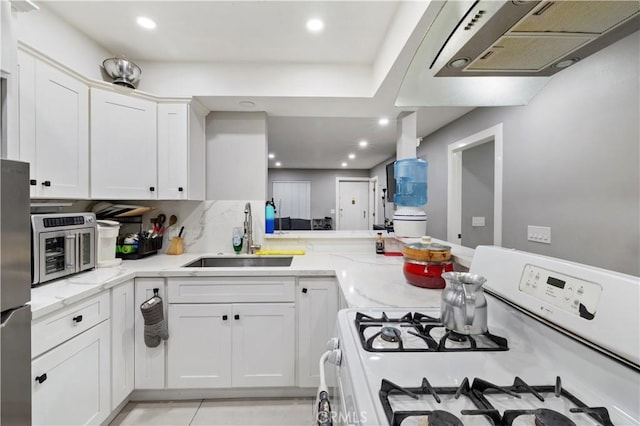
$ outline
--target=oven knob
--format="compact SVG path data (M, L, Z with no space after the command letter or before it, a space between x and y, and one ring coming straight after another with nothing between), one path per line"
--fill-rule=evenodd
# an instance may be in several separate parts
M327 350L331 351L339 348L340 347L339 343L339 339L337 337L333 337L327 341L326 348Z
M92 224L94 220L92 216L88 216L86 217L86 221L88 224Z
M341 357L342 359L341 350L339 349L334 349L336 350L332 350L330 354L329 353L328 361L333 364L337 366L341 365Z

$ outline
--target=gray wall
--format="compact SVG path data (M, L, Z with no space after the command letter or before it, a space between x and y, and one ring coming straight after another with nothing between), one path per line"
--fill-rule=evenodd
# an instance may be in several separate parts
M446 239L447 145L502 122L504 131L503 162L503 246L562 258L640 276L640 199L639 182L640 132L639 127L640 107L639 68L640 34L637 32L556 75L527 106L514 107L478 108L429 136L421 144L417 154L429 162L427 215L429 235ZM551 226L551 245L529 242L525 239L527 225Z
M336 177L369 177L369 170L354 170L338 169L334 170L326 169L282 169L270 168L268 171L268 199L272 198L272 181L311 181L311 214L312 218L317 218L332 217L334 226L335 226L335 215L330 212L331 209L335 209L336 185Z
M494 142L488 142L462 151L462 189L461 193L462 227L462 246L474 248L478 245L490 245L494 243L493 233L494 229L493 217L494 213ZM479 227L472 226L472 220L473 216L485 218L485 226Z

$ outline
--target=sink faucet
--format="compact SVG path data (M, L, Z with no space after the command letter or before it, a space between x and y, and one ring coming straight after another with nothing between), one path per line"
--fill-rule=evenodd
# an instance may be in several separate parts
M244 238L246 242L246 254L254 254L256 250L259 250L261 246L259 245L255 245L253 242L252 219L251 206L248 201L245 205L244 212L245 216L244 223Z

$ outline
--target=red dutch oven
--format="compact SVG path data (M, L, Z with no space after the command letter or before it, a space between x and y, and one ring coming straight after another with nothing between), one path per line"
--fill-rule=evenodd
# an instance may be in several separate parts
M453 262L427 262L414 260L406 258L405 259L403 270L405 278L408 283L418 287L434 289L441 289L445 288L445 280L440 276L445 272L450 272L454 270L453 266Z

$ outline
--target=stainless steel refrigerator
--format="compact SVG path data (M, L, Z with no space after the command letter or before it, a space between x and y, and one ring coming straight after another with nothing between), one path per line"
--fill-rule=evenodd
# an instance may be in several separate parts
M29 305L31 288L31 271L29 171L29 164L2 159L0 179L0 311L1 315L0 338L0 426L31 424L31 310Z

